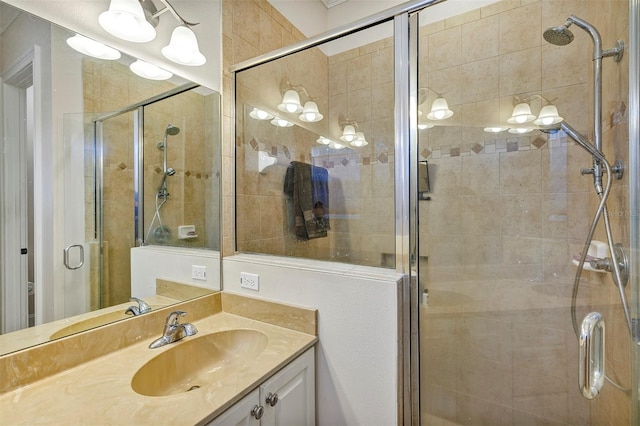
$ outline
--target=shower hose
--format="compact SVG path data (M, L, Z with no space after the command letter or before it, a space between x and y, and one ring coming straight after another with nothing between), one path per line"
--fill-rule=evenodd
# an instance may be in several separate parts
M607 181L604 189L599 195L600 201L589 230L580 258L574 281L571 303L571 315L573 327L576 337L579 337L579 331L576 316L576 304L581 277L588 250L592 241L597 225L601 216L604 216L604 225L609 249L613 266L613 275L614 281L619 293L629 333L631 334L631 322L617 257L614 245L606 204L612 184L612 180L611 167L602 154L598 154L598 159L606 169ZM626 393L630 393L631 390L622 386L606 375L605 376L606 380L616 388Z

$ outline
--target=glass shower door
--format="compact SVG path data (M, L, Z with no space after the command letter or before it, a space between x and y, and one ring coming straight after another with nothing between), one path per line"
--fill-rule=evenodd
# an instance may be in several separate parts
M576 298L572 303L577 262L599 200L594 191L592 177L581 175L580 170L592 166L592 157L564 132L544 133L535 122L544 106L554 104L563 120L585 135L592 132L591 38L579 28L574 30L575 40L567 46L552 46L541 37L546 27L561 25L566 17L573 13L601 28L604 46L614 45L617 38L626 36L626 2L541 2L501 2L441 21L434 21L428 11L421 12L418 43L419 119L418 161L428 170L429 190L418 202L420 258L427 259L419 273L420 394L421 424L497 425L546 424L632 424L630 340L617 290L609 274L589 269L582 274ZM622 390L607 381L597 399L585 400L578 389L578 342L572 324L572 304L579 324L588 312L601 311L607 324L607 372ZM604 62L603 116L611 118L603 130L604 152L611 164L628 153L626 98L627 67L610 59ZM627 211L628 184L626 178L615 182L608 204L610 213ZM614 239L629 247L629 217L610 214ZM513 118L516 105L524 103L531 109L531 117ZM607 242L604 230L600 225L593 240Z

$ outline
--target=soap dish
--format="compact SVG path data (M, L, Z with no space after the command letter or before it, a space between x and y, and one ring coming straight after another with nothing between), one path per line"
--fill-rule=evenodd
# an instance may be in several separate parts
M197 238L197 234L195 229L195 225L185 225L181 226L178 226L178 239L190 239Z

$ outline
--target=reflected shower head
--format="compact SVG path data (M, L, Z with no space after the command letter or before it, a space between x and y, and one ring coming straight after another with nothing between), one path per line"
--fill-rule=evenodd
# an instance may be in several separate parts
M566 21L563 25L549 28L543 32L543 36L546 41L550 43L558 46L562 46L567 45L573 41L574 37L573 33L567 28L571 25L571 21Z
M173 176L176 172L176 170L170 167L166 170L165 175L168 176Z
M172 136L176 135L180 132L180 128L171 124L169 124L166 129L164 133Z

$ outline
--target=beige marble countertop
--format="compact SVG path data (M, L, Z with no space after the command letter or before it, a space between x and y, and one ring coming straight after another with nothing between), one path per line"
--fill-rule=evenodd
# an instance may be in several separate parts
M199 329L198 334L158 349L148 349L149 344L160 335L162 323L158 328L158 334L74 367L10 391L0 395L0 424L138 424L195 424L212 419L241 398L286 364L315 344L317 337L313 334L297 331L275 320L275 325L265 322L266 318L259 321L242 316L242 310L253 304L237 296L228 296L228 304L233 313L221 311L191 322ZM256 358L245 363L242 368L230 369L228 374L213 385L205 385L192 391L168 396L151 397L138 394L131 388L131 381L135 373L149 360L165 351L173 349L191 339L204 335L231 329L251 329L260 331L268 337L267 346Z

